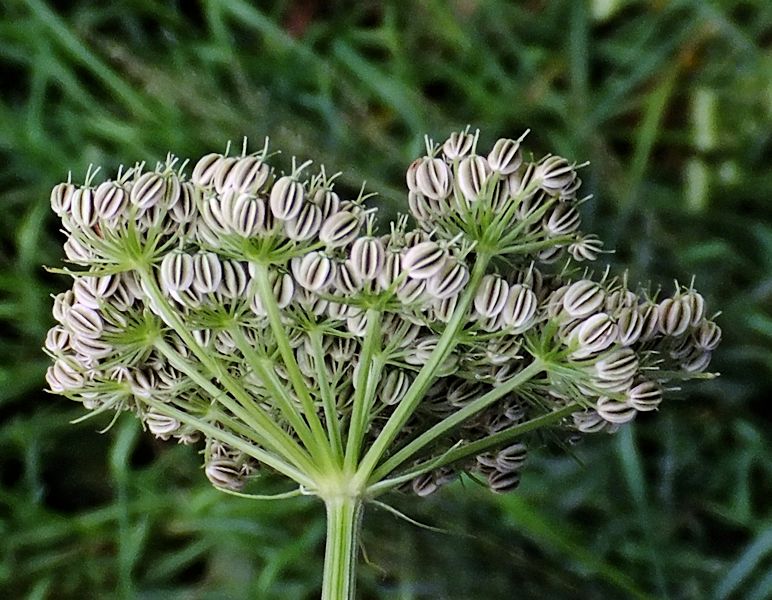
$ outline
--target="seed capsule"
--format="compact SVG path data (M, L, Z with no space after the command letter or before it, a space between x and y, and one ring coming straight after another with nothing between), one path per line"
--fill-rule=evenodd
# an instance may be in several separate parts
M324 221L332 215L337 213L340 209L341 202L339 197L336 193L329 189L319 189L314 194L312 198L312 202L319 207L322 212L322 220Z
M517 140L503 138L497 140L487 158L491 170L505 176L514 172L519 168L523 161L520 146L520 142Z
M690 325L693 327L699 324L703 319L705 312L705 301L703 296L697 292L693 291L690 291L682 297L682 301L688 304L690 308L691 316Z
M605 420L611 423L618 424L626 423L632 420L636 414L636 409L628 402L621 402L605 396L598 399L596 405L596 409L599 415Z
M696 344L699 349L707 351L712 351L717 347L721 339L722 333L721 329L715 322L709 321L703 321L696 330L693 335Z
M93 201L97 217L106 221L112 221L119 217L125 210L128 200L127 194L123 187L112 181L105 181L96 188Z
M60 217L69 212L71 207L72 197L76 190L76 187L70 183L61 183L54 186L51 193L50 200L52 210Z
M642 305L639 309L643 322L642 331L638 341L645 342L650 340L659 332L659 314L660 316L659 306L648 301L646 304Z
M251 237L257 235L264 226L265 220L266 207L263 200L254 197L247 194L238 194L230 207L229 224L231 229L237 234L243 237Z
M580 412L572 413L572 417L574 422L574 426L582 433L596 433L604 430L608 430L610 423L602 418L595 410L587 410Z
M453 311L456 310L456 306L458 303L458 294L435 302L432 306L434 310L434 315L436 318L444 323L448 323L453 315Z
M447 251L440 247L436 242L430 241L426 241L418 244L407 250L401 261L402 270L406 271L411 278L421 280L430 278L436 275L443 269L448 257Z
M378 274L383 269L385 252L382 244L379 239L372 237L361 237L354 241L351 247L350 254L350 259L351 267L358 278L365 281L370 281L375 280Z
M680 364L682 369L688 373L696 373L703 372L708 367L712 357L712 353L708 351L703 351L696 349L688 355Z
M79 304L74 304L67 313L65 325L76 335L88 338L98 338L102 333L104 326L103 320L99 313L95 310Z
M535 316L538 304L538 300L535 293L523 284L514 284L509 289L508 297L505 305L501 313L501 317L506 325L515 329L521 329L529 326L532 322Z
M608 314L604 313L596 313L583 321L574 331L571 337L578 343L578 348L574 353L574 357L579 358L590 356L590 355L604 350L613 344L618 334L618 328Z
M620 310L617 316L617 322L619 333L618 341L621 346L631 346L637 342L641 335L644 325L644 320L637 307L628 307Z
M239 491L243 489L245 484L244 475L241 467L234 459L227 457L214 458L207 462L205 468L205 474L208 480L217 488L221 488L235 491Z
M164 178L161 174L153 172L146 172L139 177L134 183L131 188L129 198L132 204L141 209L146 210L158 205L164 201L166 192L166 182Z
M454 161L467 155L472 151L475 143L476 136L465 131L466 132L456 132L452 133L442 146L443 154L447 160Z
M64 323L67 317L68 312L75 303L75 298L73 290L68 290L65 292L61 292L54 297L53 307L52 311L54 319L60 323Z
M424 157L415 169L415 183L417 191L432 200L442 200L448 197L452 188L452 175L448 166L443 160L436 158Z
M393 369L383 378L381 382L378 396L382 402L388 406L398 404L409 388L412 381L410 376L404 371L400 369Z
M420 301L424 299L424 295L427 287L426 280L407 279L400 284L397 289L397 298L404 304L409 305Z
M267 182L271 174L270 166L257 157L253 156L248 156L239 159L232 171L228 183L229 187L238 193L244 193L253 195L258 193Z
M321 252L317 251L313 251L304 256L298 265L296 269L293 269L293 273L300 286L310 291L317 292L327 287L332 283L335 276L335 263L327 256Z
M105 358L113 354L114 348L109 344L99 339L89 338L81 336L76 336L71 339L72 348L78 355L84 358L83 363L89 365L96 365L96 362Z
M631 388L626 395L627 402L634 408L639 411L648 411L655 410L662 401L662 389L660 385L654 382L648 381L644 381Z
M246 292L248 283L247 274L246 270L241 262L233 260L226 260L222 262L222 275L218 291L224 298L231 299L238 299L243 297Z
M151 408L147 411L143 417L144 422L150 432L157 437L163 440L167 440L180 429L181 424L177 419L160 413Z
M94 203L94 194L92 188L78 188L72 195L70 210L73 220L79 225L86 228L90 228L96 223L97 215Z
M459 163L456 177L459 188L466 199L470 202L474 202L478 200L481 193L490 174L490 168L486 159L480 156L473 155L465 158Z
M232 157L223 157L217 162L217 166L212 183L214 184L215 191L219 194L223 194L227 191L235 191L231 185L232 175L238 165L239 159Z
M179 252L175 252L166 255L162 261L160 271L160 280L163 288L170 291L180 292L189 289L193 283L194 277L194 271L193 258L191 255Z
M521 442L516 443L506 447L497 453L495 459L496 466L503 471L514 471L521 468L525 462L527 455L527 448L525 444Z
M431 221L435 215L431 204L423 195L417 192L410 191L408 194L408 208L413 216L419 223Z
M211 252L196 253L193 258L193 271L194 275L192 283L192 289L200 294L205 294L215 292L218 288L220 284L222 276L222 266L219 257L215 254Z
M416 174L419 167L423 160L423 158L419 158L410 163L406 171L406 183L409 191L418 193L420 191L418 187Z
M490 489L495 493L502 494L512 491L518 487L520 483L520 474L516 471L511 471L493 470L488 474L487 479Z
M434 275L426 280L427 284L426 290L433 298L442 300L458 294L463 288L469 280L469 273L468 268L464 264L453 259L448 259L444 263L441 269Z
M348 317L346 320L346 325L348 332L357 337L364 337L367 329L367 317L365 312L359 312L358 313ZM360 367L361 363L357 362L356 368ZM352 379L356 382L356 376Z
M573 184L576 178L576 173L573 166L564 158L557 156L549 156L540 162L536 167L534 177L540 181L540 187L551 194L557 193Z
M432 473L425 473L413 479L411 485L414 493L420 497L425 497L430 495L439 489L439 487L435 481Z
M337 292L343 295L354 295L360 292L362 288L363 281L357 274L350 260L338 264L335 277L335 285Z
M497 316L502 310L507 301L509 291L509 287L505 280L496 275L487 275L483 277L474 299L474 304L475 308L480 315L488 318Z
M100 309L102 303L113 294L118 285L119 281L118 277L108 275L99 277L91 276L87 276L79 277L74 283L72 288L77 302L92 309L96 310Z
M581 280L572 284L566 291L563 301L563 308L570 317L575 318L580 318L588 316L600 309L603 306L605 295L603 288L598 284L589 280Z
M602 241L595 234L588 234L580 238L576 241L569 245L568 250L574 260L579 261L594 261L602 251L603 245Z
M596 361L594 367L596 377L602 382L614 383L617 382L624 382L632 379L637 372L639 365L637 355L630 348L624 348L613 351L608 355Z
M528 163L525 169L518 170L509 175L507 179L510 195L518 200L523 201L527 198L533 197L534 191L532 184L535 172L535 163ZM530 188L528 195L524 194Z
M278 219L282 221L289 221L296 218L299 215L302 208L305 196L303 185L290 176L281 176L274 184L270 193L270 206L272 214Z
M69 347L70 338L70 334L64 327L57 325L50 329L47 334L45 342L45 348L53 354L60 352Z
M81 387L85 379L82 373L77 370L68 362L62 359L57 359L52 366L47 369L46 376L46 381L51 391L55 393L65 393L69 391L74 391Z
M213 184L215 175L218 169L220 163L224 158L221 154L211 153L202 157L195 166L191 176L192 182L199 186L205 187Z
M677 337L686 332L691 323L691 305L688 299L682 298L668 298L659 303L659 331L664 334L670 336Z
M285 223L285 230L289 238L296 241L304 241L312 239L318 232L322 223L322 209L317 205L310 203L305 203L302 207L297 217Z
M361 220L359 216L349 211L341 211L327 218L322 225L319 234L319 239L326 245L331 248L342 247L347 245L357 238L361 224Z
M560 236L569 234L575 232L578 228L581 222L581 218L579 213L575 206L563 203L556 205L544 223L544 228L550 236Z
M169 210L169 216L172 221L183 224L192 223L197 215L201 194L199 188L190 182L183 182L180 187L180 193L177 201L170 205Z
M377 274L377 280L381 290L388 290L395 283L402 273L402 255L391 251L385 254L383 269Z

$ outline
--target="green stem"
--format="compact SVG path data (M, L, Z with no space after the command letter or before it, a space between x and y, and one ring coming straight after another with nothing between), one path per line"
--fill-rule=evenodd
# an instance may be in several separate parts
M390 479L380 481L368 487L365 493L369 498L382 494L391 489L424 473L485 452L503 445L531 431L554 424L573 413L582 408L581 403L573 402L559 409L506 429L479 440L453 448L439 456L425 461L414 466L410 471Z
M229 397L205 378L171 347L161 339L155 341L155 345L170 361L177 368L195 380L204 389L246 423L254 424L257 432L264 437L265 444L281 454L309 473L317 473L313 463L296 442L284 431L260 408L252 397L240 386L220 363L198 344L175 310L171 307L158 286L152 273L148 271L140 271L147 292L163 320L177 334L213 377L219 380L223 386L238 402L231 402Z
M380 326L381 312L376 309L368 309L366 315L367 323L356 381L356 387L347 440L344 463L346 470L353 470L358 462L361 445L367 425L370 406L374 398L376 385L380 377L380 363L375 355L380 348Z
M321 600L355 600L357 554L359 533L361 525L363 507L361 498L348 496L337 496L325 500L327 519L327 533L322 591Z
M266 359L260 356L249 343L238 326L232 326L229 330L237 346L244 356L250 367L259 378L261 383L268 392L272 400L277 403L281 412L309 451L313 451L315 443L311 435L310 430L293 403L292 397L273 371L270 361L266 365Z
M487 267L489 256L484 254L478 254L470 279L457 305L451 318L440 337L434 350L418 374L401 401L364 457L357 471L357 480L363 483L369 479L378 462L412 415L435 378L438 369L458 342L458 334L464 324L468 310Z
M170 404L163 402L151 400L146 400L147 403L160 413L176 419L182 423L193 427L208 437L219 441L241 451L309 489L314 489L315 483L305 473L282 459L268 452L249 443L244 439L206 422L191 416L188 412L176 408Z
M428 445L504 396L512 392L545 369L544 365L538 360L533 362L503 384L494 388L438 423L416 438L392 456L373 472L371 480L377 481L383 478L396 468Z
M170 364L189 377L217 402L229 410L251 429L249 438L276 451L283 456L294 463L298 468L309 469L309 473L315 472L311 459L305 454L295 441L291 438L257 407L253 400L248 398L239 403L233 400L225 391L220 389L199 372L182 357L166 342L158 339L154 344L157 350L169 360ZM263 439L255 439L254 434L259 436Z
M318 456L327 462L329 466L333 465L330 445L320 420L313 400L310 395L286 333L285 326L281 318L281 312L274 297L267 268L264 264L256 263L255 281L262 306L266 312L273 335L280 353L289 378L300 400L302 408L315 440L316 450L310 450L313 456Z
M322 332L318 329L314 329L309 332L312 348L314 365L324 410L326 425L334 457L338 464L342 464L344 453L336 400L330 385L329 378L325 365L325 353L322 344Z

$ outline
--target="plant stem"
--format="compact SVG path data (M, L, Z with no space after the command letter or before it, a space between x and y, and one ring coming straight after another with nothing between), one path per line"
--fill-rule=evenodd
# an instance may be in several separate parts
M440 456L422 462L416 465L407 472L389 479L383 479L369 486L366 490L367 497L371 498L384 493L400 484L410 480L421 474L499 447L518 438L524 434L537 429L555 424L577 410L581 410L581 403L573 402L561 408L536 417L530 420L505 429L484 438L452 448Z
M344 454L342 438L337 410L337 404L325 367L325 353L322 343L322 334L319 329L314 329L309 332L313 352L314 366L320 391L328 434L334 458L338 464L342 464Z
M361 524L363 507L361 498L356 496L340 495L325 499L327 519L327 533L322 591L321 600L353 600L355 596L358 540Z
M298 365L283 323L280 310L274 297L267 267L263 264L257 263L254 279L259 297L265 311L288 376L299 399L304 413L316 443L313 449L308 449L312 456L317 457L325 462L330 466L334 465L330 444L320 420L313 400L310 395Z
M353 405L346 446L344 464L345 468L352 471L356 468L359 458L362 440L365 436L371 405L374 399L376 386L380 378L382 363L374 357L381 349L380 330L381 312L376 309L368 309L366 314L367 322L365 337L362 346L362 352L360 358L359 370L357 374Z
M437 439L503 397L511 393L523 384L545 369L544 365L538 361L534 361L508 381L476 399L468 405L442 420L419 436L393 455L374 471L371 479L376 482L382 479L400 465Z
M357 471L358 483L364 485L369 479L378 462L412 415L428 389L437 376L437 370L458 343L458 333L463 327L467 311L472 302L478 286L485 273L490 257L482 253L478 255L469 281L433 352L418 374L401 401L362 460Z

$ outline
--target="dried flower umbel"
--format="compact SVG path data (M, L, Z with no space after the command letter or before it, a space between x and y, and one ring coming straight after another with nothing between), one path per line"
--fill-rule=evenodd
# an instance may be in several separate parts
M473 474L497 493L516 488L529 443L540 443L535 429L572 440L580 433L612 432L638 414L657 409L670 380L688 378L705 370L722 332L707 316L702 295L678 284L671 297L628 287L627 280L584 267L603 251L597 236L580 233L577 165L555 155L527 161L519 139L499 139L487 155L478 153L478 135L466 129L438 146L427 140L427 155L415 160L406 171L410 214L383 228L365 198L341 199L324 170L311 174L309 161L279 175L269 164L268 146L253 154L204 156L187 176L172 157L150 170L139 164L96 186L91 175L82 186L62 182L52 190L51 205L62 220L74 286L54 299L54 315L59 324L50 330L45 346L55 362L46 375L50 390L81 402L91 413L133 411L153 435L186 443L204 442L205 474L217 488L236 493L260 470L273 470L294 481L302 493L318 495L327 505L328 531L323 598L353 598L356 539L363 504L393 488L406 488L423 497L463 473Z

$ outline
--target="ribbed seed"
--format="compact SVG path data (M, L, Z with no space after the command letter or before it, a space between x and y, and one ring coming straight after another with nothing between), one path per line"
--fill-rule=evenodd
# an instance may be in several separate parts
M302 184L290 176L282 176L274 184L270 193L270 206L272 214L278 219L282 221L287 221L295 219L299 214L303 205L305 194Z
M566 291L563 301L563 308L570 317L575 318L580 318L588 316L600 309L603 305L605 297L603 288L598 284L589 280L581 280L572 284Z
M523 284L514 284L509 289L508 297L501 314L502 319L507 326L518 329L528 326L532 321L536 313L538 304L538 300L534 292Z
M638 384L631 388L626 394L627 402L638 411L648 411L655 410L661 402L662 398L662 389L660 385L654 382L646 381Z
M436 299L443 299L448 298L459 293L469 280L469 272L467 267L463 263L450 259L445 261L441 269L434 275L426 280L427 284L427 292Z
M361 220L359 216L349 211L341 211L327 218L322 225L319 234L319 239L330 248L344 247L356 239L361 225Z
M382 244L379 239L372 237L361 237L354 241L351 247L350 254L351 267L358 278L365 281L371 281L375 279L380 271L383 269L385 252Z
M481 316L489 318L497 316L503 309L509 294L509 286L506 281L496 275L485 275L482 280L474 299L474 305L476 310Z
M605 420L611 423L618 424L626 423L632 420L636 414L636 409L630 403L623 401L618 401L608 397L600 397L596 404L596 409L599 415Z
M444 161L438 158L425 157L418 165L415 172L415 183L418 192L430 199L435 200L442 200L449 196L452 189L452 175L449 167Z
M502 138L496 141L487 158L491 170L505 176L514 172L519 168L522 163L522 153L520 149L520 143L518 140Z
M401 261L402 270L406 271L409 276L414 279L428 279L439 273L445 265L448 255L447 251L440 247L436 242L430 241L426 241L418 244L409 249L404 255Z
M459 163L456 178L459 188L466 199L470 202L474 202L478 200L481 193L490 174L490 168L485 158L476 155L472 155L465 158Z

